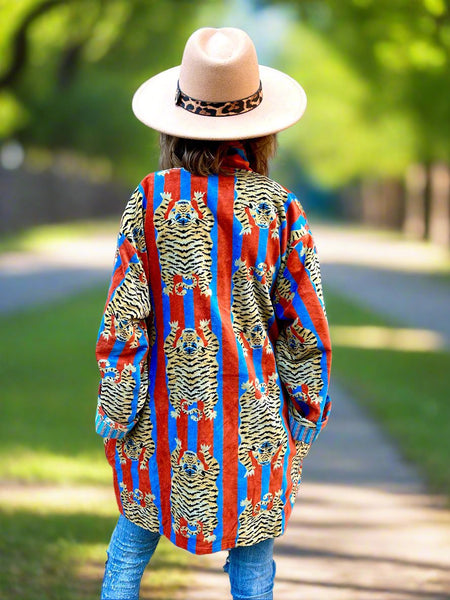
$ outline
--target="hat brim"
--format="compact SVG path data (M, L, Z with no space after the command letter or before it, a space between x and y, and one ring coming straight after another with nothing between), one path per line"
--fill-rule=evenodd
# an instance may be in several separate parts
M180 69L180 65L162 72L144 82L133 95L132 108L135 116L146 125L158 131L178 137L190 139L227 140L256 138L281 131L296 123L303 115L307 103L305 91L296 81L284 73L275 69L259 65L264 100L258 106L250 111L238 115L217 117L199 115L190 112L175 104L175 97Z

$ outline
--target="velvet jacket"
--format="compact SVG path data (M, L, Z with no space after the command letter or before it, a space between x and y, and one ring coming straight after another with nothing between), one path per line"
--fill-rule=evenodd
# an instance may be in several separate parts
M316 250L306 216L297 198L276 182L252 171L241 146L234 146L226 160L224 175L196 176L179 167L146 175L131 197L122 218L113 273L98 337L96 352L101 376L96 417L96 430L104 439L107 458L113 469L115 490L119 509L129 520L152 531L159 531L178 546L199 554L252 544L284 533L300 482L303 459L327 421L331 404L328 394L331 348Z

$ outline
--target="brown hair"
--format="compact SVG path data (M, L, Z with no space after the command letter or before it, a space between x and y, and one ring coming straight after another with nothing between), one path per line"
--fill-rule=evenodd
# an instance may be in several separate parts
M180 138L162 133L160 133L160 159L159 164L161 169L168 169L176 167L181 167L196 175L206 175L223 173L222 164L232 144L228 141L195 140ZM275 154L277 149L277 142L276 133L262 137L240 141L244 148L252 170L263 175L268 175L269 161Z

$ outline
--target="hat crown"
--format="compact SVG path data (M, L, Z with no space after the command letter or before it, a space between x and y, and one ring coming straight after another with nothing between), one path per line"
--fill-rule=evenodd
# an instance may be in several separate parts
M226 102L245 98L255 93L260 85L260 79L258 61L256 51L251 38L243 31L236 28L203 28L194 32L188 40L185 47L180 71L179 86L183 93L195 99L210 102Z
M235 47L231 39L219 30L210 37L207 41L205 45L205 52L211 59L215 59L219 61L223 61L227 59L232 57Z

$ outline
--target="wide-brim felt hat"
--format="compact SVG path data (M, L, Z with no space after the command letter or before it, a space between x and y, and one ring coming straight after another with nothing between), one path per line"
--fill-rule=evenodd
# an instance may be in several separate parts
M246 32L235 28L203 28L194 32L186 43L181 65L164 71L145 81L134 94L132 108L136 117L146 125L160 132L187 139L229 140L255 138L278 132L291 126L301 118L305 110L307 101L305 92L299 83L283 72L266 66L259 65L254 44Z

